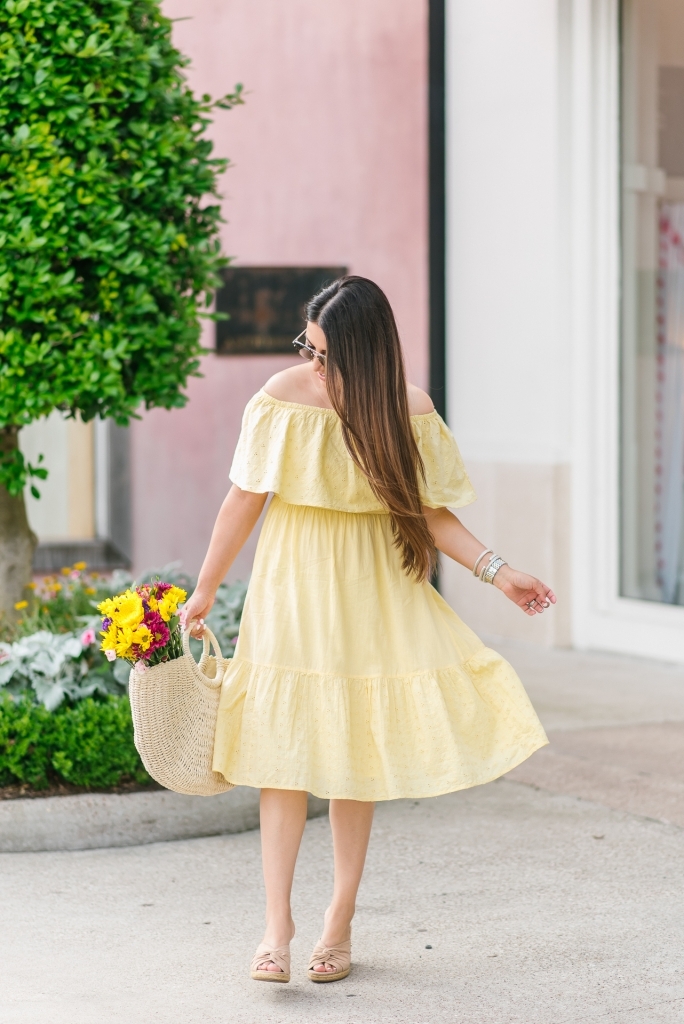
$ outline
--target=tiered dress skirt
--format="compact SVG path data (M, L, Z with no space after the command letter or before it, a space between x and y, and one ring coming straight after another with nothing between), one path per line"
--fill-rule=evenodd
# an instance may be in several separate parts
M214 768L233 784L307 791L321 797L366 801L429 797L485 783L507 772L548 741L515 670L501 657L482 643L428 583L418 584L403 573L387 513L347 512L286 502L276 495L272 500L261 533L235 654L224 679L215 741Z

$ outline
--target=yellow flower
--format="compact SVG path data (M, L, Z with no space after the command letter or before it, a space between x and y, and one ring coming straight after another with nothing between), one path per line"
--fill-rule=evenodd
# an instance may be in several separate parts
M167 594L165 594L159 603L158 607L159 613L164 621L168 622L176 610L176 606L174 602L170 600Z
M104 618L112 618L116 610L116 604L114 600L108 597L97 606L97 610L101 613Z
M144 612L141 597L134 591L128 589L125 593L112 598L105 599L98 605L98 609L104 618L110 618L120 627L133 627L142 621Z
M130 657L131 649L134 644L139 646L144 650L148 649L152 641L152 635L148 627L140 624L137 628L125 627L119 630L117 641L115 648L117 656L124 658Z
M83 589L85 589L85 593L89 595L92 595L96 593L96 588L91 587L87 587Z
M27 607L28 607L28 602L26 600L22 600L14 604L14 608L17 610L21 610Z
M127 590L124 594L119 596L116 600L116 607L112 617L120 628L132 628L138 625L142 621L144 614L142 601L139 595L131 590Z
M51 589L56 592L60 592L62 588L62 584L58 582L55 582L51 584Z
M83 561L79 561L81 562L74 563L73 569L80 571L84 571L87 567L87 563Z
M164 621L168 622L172 616L176 613L178 604L184 601L187 595L183 589L173 586L163 595L162 599L159 603L159 612Z
M68 576L71 572L72 571L70 567L62 567L61 571L62 575Z
M117 645L117 637L118 631L116 626L113 622L107 631L101 631L101 635L103 639L101 646L101 650L105 651L108 650L115 650Z
M143 625L117 627L113 621L108 630L100 632L103 639L101 646L102 651L112 650L116 653L117 657L132 660L131 648L135 645L139 645L142 650L147 650L152 642L152 635L147 626Z
M27 588L33 590L37 589L36 588L36 583L34 582L28 582L30 583L26 584Z

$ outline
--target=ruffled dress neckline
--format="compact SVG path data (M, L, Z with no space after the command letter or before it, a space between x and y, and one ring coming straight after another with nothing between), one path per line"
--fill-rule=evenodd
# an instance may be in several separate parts
M385 509L373 493L366 477L351 459L344 443L339 417L334 410L276 399L261 389L249 402L244 413L242 427L229 478L242 489L259 493L273 492L287 503L357 513L387 513ZM468 477L453 435L435 410L429 413L411 416L411 424L425 470L425 481L421 482L423 503L430 507L460 507L474 501L476 496Z
M306 411L314 411L332 414L337 417L336 411L332 408L316 406L304 403L300 403L283 400L271 395L262 388L257 394L277 406L281 406L287 408L298 409ZM411 420L440 415L434 409L427 413L417 414L411 414Z

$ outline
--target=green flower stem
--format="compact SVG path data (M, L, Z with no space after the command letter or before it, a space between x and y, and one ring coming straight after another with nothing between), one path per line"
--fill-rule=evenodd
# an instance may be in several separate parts
M180 626L176 626L171 631L169 640L165 646L154 651L147 664L152 666L182 657L183 653L182 640L182 636Z

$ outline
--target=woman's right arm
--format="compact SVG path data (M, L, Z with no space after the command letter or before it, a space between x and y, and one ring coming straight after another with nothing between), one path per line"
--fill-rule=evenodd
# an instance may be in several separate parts
M184 626L186 622L203 618L213 607L216 590L252 531L262 511L268 495L241 490L237 485L233 485L227 495L218 514L207 553L202 566L195 591L182 609L181 620ZM201 635L202 629L193 630L193 635Z

